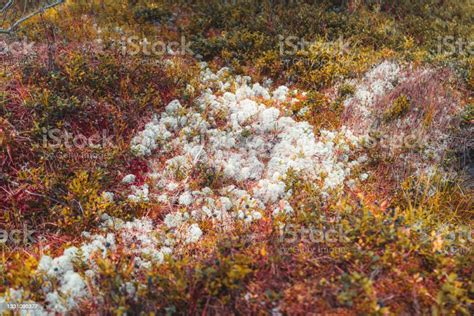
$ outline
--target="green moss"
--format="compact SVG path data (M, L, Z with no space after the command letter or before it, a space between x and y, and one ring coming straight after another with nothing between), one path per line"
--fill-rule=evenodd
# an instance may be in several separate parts
M340 86L338 91L339 97L344 98L351 96L355 93L355 86L348 84L344 84Z
M467 123L469 122L473 122L474 120L474 104L467 104L461 116L463 120Z
M399 118L406 114L410 109L410 102L407 96L403 95L401 95L393 101L392 105L384 112L383 117L386 122L389 122Z

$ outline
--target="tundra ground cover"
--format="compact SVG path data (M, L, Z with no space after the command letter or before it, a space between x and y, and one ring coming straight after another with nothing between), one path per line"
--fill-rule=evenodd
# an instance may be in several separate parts
M19 312L7 304L31 304L30 314L199 314L375 314L471 314L473 294L472 271L472 56L466 48L451 50L451 37L472 42L472 5L468 2L411 2L395 7L383 1L342 3L326 1L291 3L250 2L224 3L149 1L72 1L28 20L15 34L4 37L9 44L23 37L27 48L3 53L0 113L2 223L6 233L26 227L34 230L35 242L17 242L18 238L5 240L2 247L0 312Z

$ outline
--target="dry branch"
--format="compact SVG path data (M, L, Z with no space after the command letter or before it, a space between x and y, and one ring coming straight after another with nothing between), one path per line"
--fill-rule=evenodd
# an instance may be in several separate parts
M58 0L54 2L41 7L27 15L21 18L14 23L7 29L0 29L0 34L9 34L11 33L22 23L36 15L42 13L47 10L51 8L55 7L65 2L65 0ZM9 0L7 4L1 9L0 13L3 13L10 8L14 1L13 0Z

